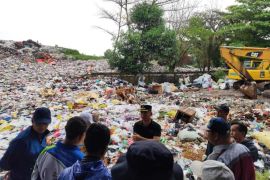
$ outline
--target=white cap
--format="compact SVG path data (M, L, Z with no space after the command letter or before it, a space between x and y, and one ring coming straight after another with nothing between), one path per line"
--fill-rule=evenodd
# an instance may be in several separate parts
M201 162L197 161L193 161L190 167L195 175L199 177L203 180L235 180L233 172L223 163L218 161L212 160L206 160L208 161Z
M93 119L93 115L90 113L86 111L83 111L80 115L81 118L85 121L87 125L91 125L89 124L94 123Z

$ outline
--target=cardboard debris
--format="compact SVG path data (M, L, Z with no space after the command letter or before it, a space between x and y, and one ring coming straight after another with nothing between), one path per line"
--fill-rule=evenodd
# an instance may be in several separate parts
M183 109L179 109L176 114L174 119L176 120L174 121L180 120L186 123L190 123L193 119L195 117L196 111L190 108L185 108Z
M157 85L152 85L151 89L153 92L157 92L157 94L162 94L163 92L162 85L156 84Z

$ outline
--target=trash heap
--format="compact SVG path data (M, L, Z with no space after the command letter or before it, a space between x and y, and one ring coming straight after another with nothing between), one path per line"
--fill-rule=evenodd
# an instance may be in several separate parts
M32 114L37 107L49 107L52 113L53 120L49 127L51 134L47 141L53 143L65 137L64 127L68 119L85 111L92 113L95 121L105 124L111 129L111 142L106 157L108 166L112 167L120 155L125 152L132 142L133 124L140 119L139 104L149 104L153 106L153 119L161 125L162 129L161 142L167 146L175 156L175 160L180 164L186 173L190 172L189 165L194 160L203 160L207 142L202 137L203 132L202 128L215 114L214 108L217 104L226 103L231 107L230 120L239 119L245 121L249 126L249 136L254 139L260 152L260 160L255 163L257 170L262 171L270 168L270 145L269 141L270 113L270 103L263 99L255 100L244 99L241 94L233 90L221 90L221 88L212 88L214 83L207 74L193 82L200 85L204 88L189 87L187 82L184 89L182 83L178 86L168 83L158 84L154 83L144 87L138 87L120 79L112 78L95 79L86 77L87 67L92 62L82 61L74 61L59 59L54 64L31 61L26 62L22 60L22 56L17 56L15 52L5 50L5 54L0 60L0 157L4 154L11 140L21 131L31 124ZM16 50L11 43L10 48ZM217 86L225 82L221 81Z

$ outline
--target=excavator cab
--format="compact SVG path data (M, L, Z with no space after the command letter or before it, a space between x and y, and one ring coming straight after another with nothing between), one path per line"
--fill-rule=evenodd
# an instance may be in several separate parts
M243 66L247 69L257 69L260 65L262 62L262 61L251 60L247 60L246 62L245 60Z
M254 74L258 74L259 72L259 78L263 78L265 75L263 68L263 67L265 63L263 61L253 60L248 60L250 59L241 61L243 63L243 67L248 71L250 70L254 70L250 73ZM233 69L229 69L228 73L228 77L229 79L238 80L242 80L241 76L240 76L238 72ZM255 71L258 70L257 72ZM256 77L255 79L257 79ZM268 68L269 70L269 67Z
M262 91L270 88L270 48L266 48L244 47L237 47L221 46L220 49L221 55L225 62L230 68L228 74L228 78L238 80L233 87L239 88L241 86L240 90L249 97L253 99L257 98L257 88Z

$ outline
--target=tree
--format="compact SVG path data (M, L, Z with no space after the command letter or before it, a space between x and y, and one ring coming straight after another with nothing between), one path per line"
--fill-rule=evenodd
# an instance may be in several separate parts
M163 17L163 10L159 6L155 4L151 4L145 2L135 5L131 11L130 16L131 28L127 32L120 34L119 41L114 44L114 48L115 50L114 54L110 56L109 62L112 67L117 67L120 72L127 72L135 74L140 73L143 71L147 71L150 66L150 62L154 60L158 61L160 63L164 63L168 66L169 70L173 71L175 67L171 61L175 60L177 56L177 48L176 33L173 31L166 28Z
M219 46L224 42L225 36L219 30L224 26L224 22L222 19L222 15L219 11L213 10L209 10L209 11L197 14L190 19L188 27L184 29L183 34L184 32L184 38L186 38L189 44L189 51L193 56L198 67L203 71L208 70L209 72L212 65L216 66L220 66L221 62L220 63Z
M229 12L223 17L229 22L223 30L226 35L228 36L228 40L227 44L236 44L246 46L257 46L262 47L269 46L270 42L270 2L269 0L236 0L239 4L228 7Z
M129 14L130 10L134 5L139 4L144 2L148 2L150 4L155 4L161 7L164 6L168 5L172 5L172 6L176 3L180 1L181 0L103 0L106 2L111 3L111 5L115 7L113 12L104 8L100 8L101 17L102 19L106 19L112 21L117 27L116 32L111 29L107 29L102 27L103 26L96 26L96 28L98 28L104 31L109 34L113 37L113 41L116 42L118 41L121 31L122 30L126 28L130 30L131 23ZM116 11L114 10L117 9Z

